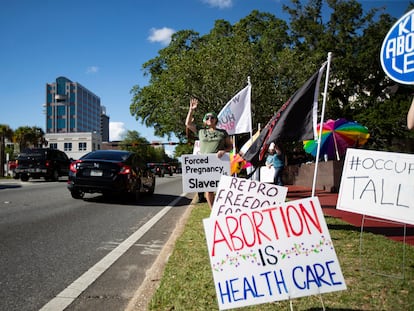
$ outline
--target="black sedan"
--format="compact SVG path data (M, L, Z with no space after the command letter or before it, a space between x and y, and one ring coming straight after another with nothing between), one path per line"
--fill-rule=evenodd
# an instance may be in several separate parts
M105 196L121 195L124 198L129 198L137 200L141 193L146 193L153 194L155 187L155 176L139 156L138 154L129 151L113 150L97 150L89 153L83 156L78 160L71 163L69 173L68 188L73 198L78 199L82 199L85 193L101 193Z

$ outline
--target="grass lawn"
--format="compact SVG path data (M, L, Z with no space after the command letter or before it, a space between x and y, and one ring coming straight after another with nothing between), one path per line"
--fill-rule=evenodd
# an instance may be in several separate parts
M360 252L360 230L340 220L330 217L325 217L347 286L347 290L321 295L326 310L414 310L414 247L405 244L405 257L403 256L404 244L393 241L383 236L364 232L362 237L363 245ZM209 217L210 211L206 203L189 206L192 210L184 231L178 240L165 268L163 276L157 289L148 307L149 310L218 310L218 306L202 223L202 219ZM290 302L294 310L322 310L321 300L319 296L308 296L290 301L281 301L242 308L238 310L290 310ZM403 272L403 258L405 258L405 270Z

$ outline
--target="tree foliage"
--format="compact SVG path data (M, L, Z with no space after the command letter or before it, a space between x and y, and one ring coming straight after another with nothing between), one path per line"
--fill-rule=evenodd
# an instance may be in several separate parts
M16 144L17 142L21 151L25 148L30 147L40 147L44 145L45 144L45 140L44 138L45 134L42 128L34 126L30 127L28 126L22 126L17 128L14 132L13 139Z
M200 120L206 111L220 111L227 101L246 85L248 76L252 83L252 101L253 125L265 124L280 107L325 61L329 51L333 55L329 79L327 107L325 119L342 117L359 122L369 128L371 135L370 147L387 150L394 138L406 138L413 134L405 129L405 118L411 98L412 88L396 84L388 78L382 70L379 57L382 42L396 18L382 12L380 8L365 12L360 2L353 0L311 0L307 1L291 0L290 5L285 5L284 9L290 16L289 21L282 20L270 13L254 11L233 25L224 20L217 20L210 32L202 36L193 30L182 30L174 34L170 45L160 51L157 57L146 62L143 66L145 74L149 76L149 85L142 87L135 85L132 90L131 114L148 126L154 126L156 134L161 136L173 133L183 142L187 141L184 123L191 97L197 97L200 103L195 116L196 120ZM414 6L410 3L407 10Z
M129 151L137 153L143 161L148 162L165 162L163 161L169 162L170 159L168 157L165 153L163 148L156 148L151 145L148 140L143 137L136 131L127 131L125 138L121 141L120 145L120 149Z

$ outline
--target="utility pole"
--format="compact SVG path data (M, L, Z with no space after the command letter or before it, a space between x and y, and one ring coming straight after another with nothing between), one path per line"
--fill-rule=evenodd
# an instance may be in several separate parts
M5 173L4 169L5 163L5 136L4 129L2 129L0 135L0 177L4 177Z

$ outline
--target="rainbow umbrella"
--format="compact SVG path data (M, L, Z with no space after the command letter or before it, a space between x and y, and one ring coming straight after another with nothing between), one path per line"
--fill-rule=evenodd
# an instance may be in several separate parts
M348 147L360 147L366 143L370 135L367 128L359 123L340 118L341 119L334 120L330 119L323 123L322 129L320 153L320 157L323 158L326 153L328 159L335 159L339 160L341 156L345 154ZM303 142L305 151L316 157L318 145L318 140L307 140ZM320 124L318 124L317 128L318 134L320 130Z

